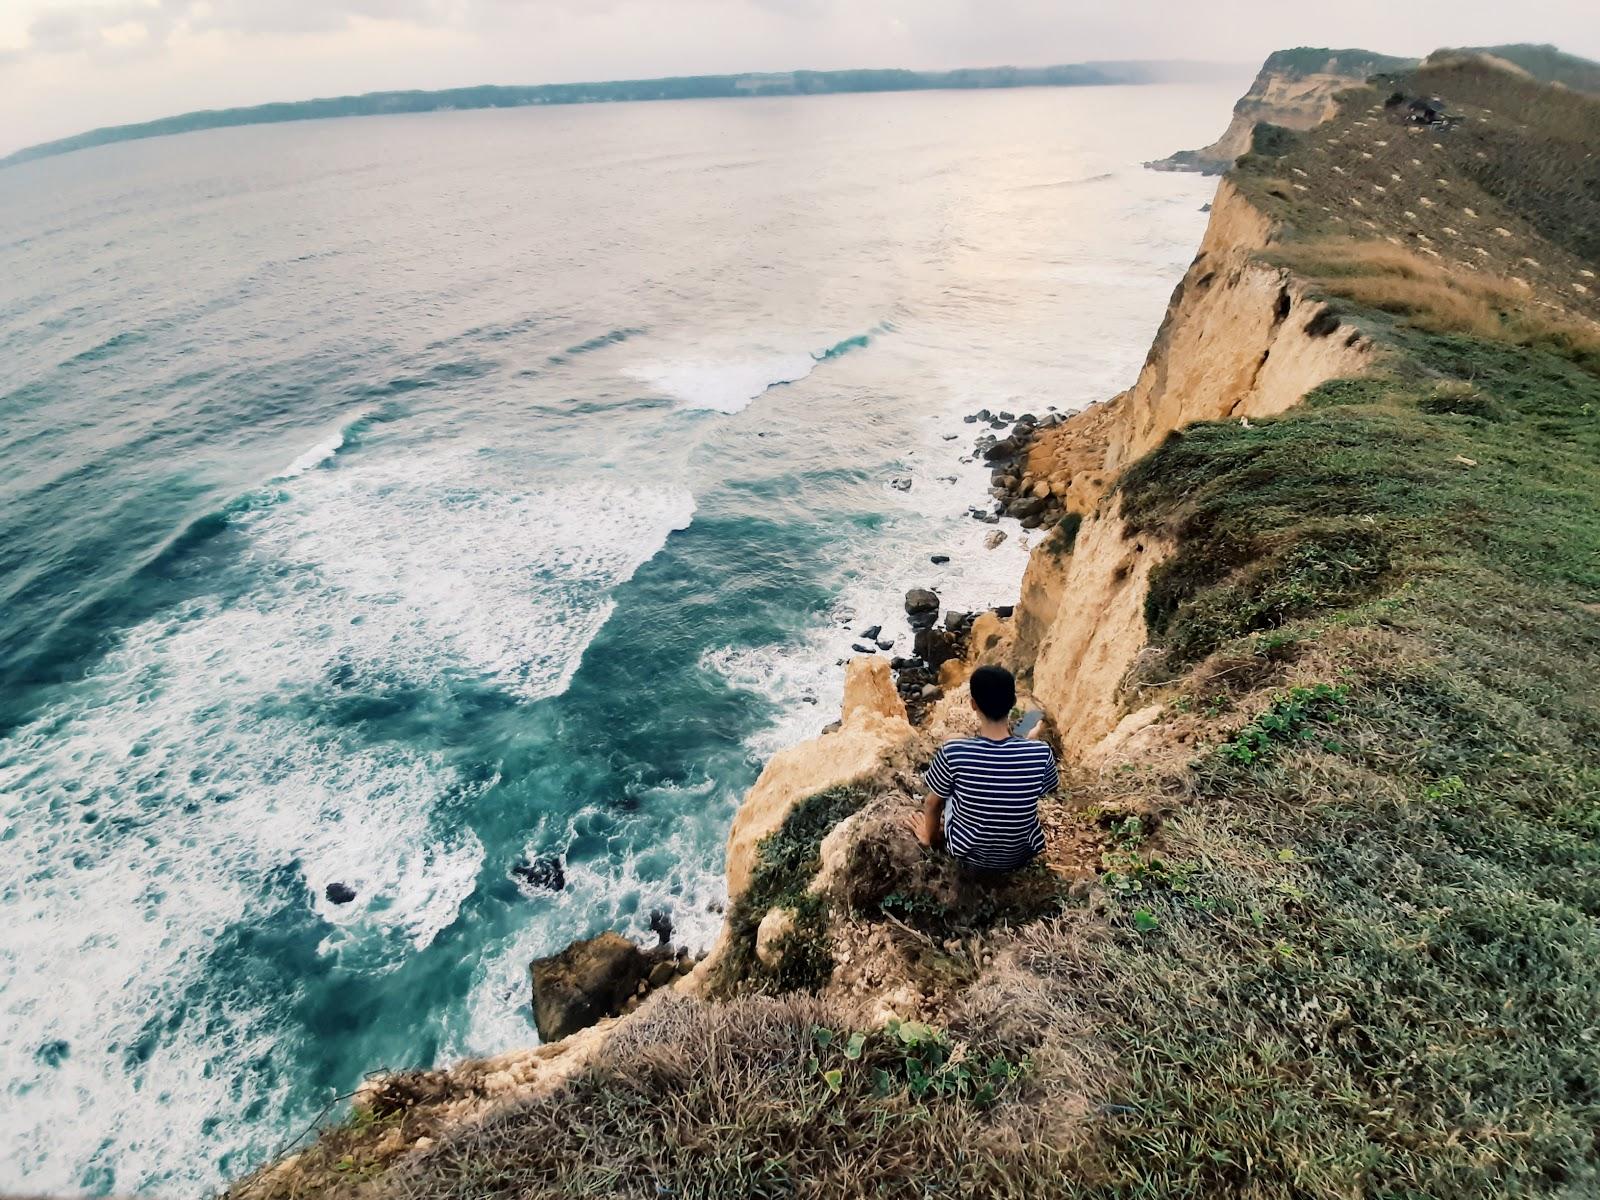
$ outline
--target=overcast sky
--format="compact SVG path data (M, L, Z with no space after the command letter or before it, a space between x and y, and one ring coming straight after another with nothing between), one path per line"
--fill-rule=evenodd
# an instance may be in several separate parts
M1422 54L1440 45L1536 40L1600 60L1600 0L1335 0L756 0L0 0L0 154L48 138L195 109L395 88L434 88L485 83L537 83L674 74L865 66L940 68L1008 63L1036 65L1104 58L1188 58L1255 63L1274 48L1296 45L1358 46L1396 54Z

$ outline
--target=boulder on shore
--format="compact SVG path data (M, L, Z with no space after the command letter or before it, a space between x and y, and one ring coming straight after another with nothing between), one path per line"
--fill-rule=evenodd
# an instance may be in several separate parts
M1008 437L995 442L984 449L983 454L987 460L994 461L1013 458L1019 453L1020 447L1014 439Z
M936 620L940 605L939 597L935 592L925 588L913 588L906 593L905 602L905 610L914 629L930 626Z
M608 931L593 938L573 943L557 954L534 960L530 967L535 1022L540 1038L549 1044L619 1012L647 974L651 963L636 944L616 933Z

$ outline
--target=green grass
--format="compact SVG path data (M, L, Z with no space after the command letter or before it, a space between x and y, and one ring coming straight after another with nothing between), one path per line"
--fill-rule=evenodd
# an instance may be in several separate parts
M1152 588L1151 635L1200 687L1234 686L1243 705L1267 704L1200 756L1163 830L1161 869L1141 872L1136 889L1107 888L1111 936L1093 940L1033 930L1029 965L1106 1038L1123 1075L1078 1159L1079 1192L1099 1196L1421 1197L1590 1196L1600 1190L1600 647L1600 379L1548 353L1407 333L1410 368L1402 377L1331 383L1276 421L1195 426L1123 476L1122 509L1140 527L1177 533L1181 549ZM1270 671L1321 673L1323 680L1272 693L1259 670L1218 678L1220 664L1261 662L1264 628L1289 649ZM1358 546L1385 566L1359 587L1329 563L1353 562L1338 546Z

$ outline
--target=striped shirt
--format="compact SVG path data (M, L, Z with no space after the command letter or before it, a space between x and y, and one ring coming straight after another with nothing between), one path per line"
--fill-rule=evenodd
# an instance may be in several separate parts
M1059 787L1057 766L1051 749L1043 742L1011 736L1000 742L981 737L960 738L944 743L923 775L929 788L945 801L945 837L951 855L981 869L1004 870L1024 865L1044 849L1044 837L1038 818L1038 799Z

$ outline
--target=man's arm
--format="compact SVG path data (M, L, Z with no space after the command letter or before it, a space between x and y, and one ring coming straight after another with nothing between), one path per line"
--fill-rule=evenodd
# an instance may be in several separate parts
M921 813L913 817L913 829L919 841L930 849L943 845L943 813L947 795L954 792L954 776L944 750L941 746L924 774L924 781L927 789Z
M919 823L916 830L918 840L929 849L938 848L943 839L943 817L944 799L931 791L925 797Z

